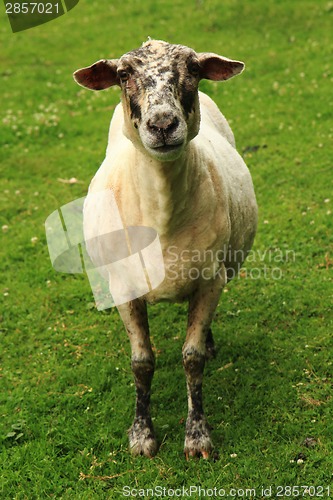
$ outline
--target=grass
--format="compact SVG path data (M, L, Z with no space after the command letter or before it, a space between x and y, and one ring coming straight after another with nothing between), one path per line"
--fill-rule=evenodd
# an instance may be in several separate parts
M167 1L90 2L84 0L64 17L30 30L13 34L2 10L1 17L1 136L1 352L1 498L30 499L48 498L79 499L124 498L125 486L138 489L160 486L168 489L195 486L224 489L227 495L233 487L238 498L263 498L262 488L272 488L270 497L288 498L289 490L277 490L278 486L331 486L333 473L332 418L332 146L332 2L319 0L279 1L174 1L172 9ZM246 61L247 72L226 84L202 82L202 89L212 96L229 119L254 180L260 212L259 228L253 253L241 276L228 286L219 305L214 326L219 356L205 367L205 407L219 457L208 461L185 461L182 454L186 409L186 390L181 361L181 346L185 336L186 308L182 305L158 305L150 308L150 324L157 361L152 400L153 416L161 447L156 459L133 458L128 454L126 431L133 417L134 393L127 340L116 310L97 312L85 276L56 273L50 265L43 226L48 215L60 206L85 195L89 181L104 157L109 119L120 95L117 89L95 94L75 86L71 72L102 57L116 57L138 45L149 36ZM302 498L305 490L294 490L293 498ZM70 184L62 181L74 177L81 182Z

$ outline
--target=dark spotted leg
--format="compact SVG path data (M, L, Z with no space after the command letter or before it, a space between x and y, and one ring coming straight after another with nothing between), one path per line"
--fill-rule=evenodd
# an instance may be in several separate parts
M220 295L222 289L225 283L224 279L218 276L210 286L199 290L191 297L189 304L189 315L186 339L183 348L183 363L186 377L188 400L188 414L186 425L184 452L187 459L191 456L201 456L207 459L212 450L213 446L210 436L209 426L203 411L202 389L203 375L206 356L206 349L210 326Z
M186 458L203 455L203 458L208 458L213 446L211 441L208 424L204 415L202 399L202 385L203 373L205 362L205 356L194 350L192 351L187 350L183 355L183 361L187 382L188 404L188 415L186 423L186 430L184 450Z
M155 362L149 336L149 330L146 303L138 299L118 307L122 319L126 328L131 343L132 357L131 365L134 377L136 389L136 402L135 417L132 425L129 431L129 443L132 454L137 455L144 455L148 457L152 457L156 454L158 447L150 414L150 404L151 384L154 372Z

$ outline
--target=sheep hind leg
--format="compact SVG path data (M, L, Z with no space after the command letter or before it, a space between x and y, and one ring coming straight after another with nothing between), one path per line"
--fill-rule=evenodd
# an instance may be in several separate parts
M209 328L206 339L205 346L206 344L206 348L205 357L206 361L209 360L214 359L216 356L216 349L212 331L211 328Z
M131 366L134 378L136 389L136 398L135 417L132 425L128 432L129 438L130 451L134 455L144 455L148 457L153 457L157 452L158 448L150 413L150 402L151 386L155 365L155 361L150 341L146 302L138 299L118 307L122 319L126 328L131 343L132 357Z

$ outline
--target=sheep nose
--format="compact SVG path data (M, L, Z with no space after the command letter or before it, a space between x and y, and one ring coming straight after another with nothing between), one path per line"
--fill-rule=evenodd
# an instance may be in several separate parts
M178 118L174 116L174 117L167 116L157 119L149 119L147 123L147 125L148 129L152 132L159 133L159 132L166 133L170 133L177 128L177 127L179 123L179 119Z

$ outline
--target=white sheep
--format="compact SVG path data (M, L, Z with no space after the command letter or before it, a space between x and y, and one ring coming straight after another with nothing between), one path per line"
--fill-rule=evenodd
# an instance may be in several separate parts
M166 274L161 284L144 295L117 306L128 334L132 351L132 366L136 387L136 409L134 421L129 432L130 448L133 453L154 456L158 448L150 414L150 394L155 362L149 335L147 304L165 300L174 302L188 300L189 308L187 333L182 352L188 395L188 412L184 451L186 456L210 456L212 445L208 424L204 415L202 399L202 384L205 359L215 351L210 325L224 285L239 269L253 243L257 222L257 206L250 173L235 147L234 137L226 120L212 100L198 89L199 79L225 80L241 72L245 64L211 53L198 53L187 47L150 39L138 49L127 53L118 59L101 60L89 67L77 70L73 75L78 84L97 91L117 84L121 89L121 102L116 108L111 122L106 158L90 184L89 194L111 189L116 199L123 226L147 226L157 231L162 249ZM96 266L108 264L112 250L105 239L96 244L96 236L116 229L106 205L95 196L90 201L88 196L84 210L84 229L90 255Z

